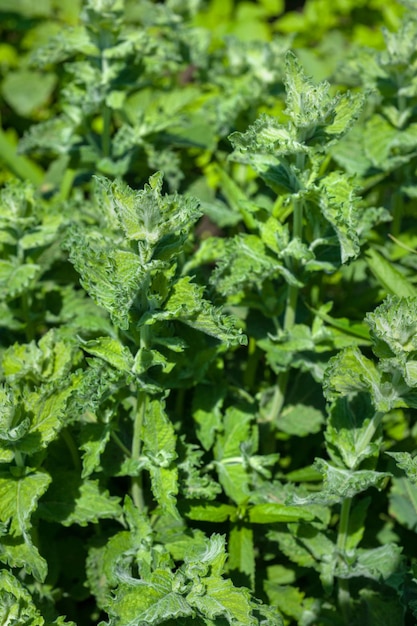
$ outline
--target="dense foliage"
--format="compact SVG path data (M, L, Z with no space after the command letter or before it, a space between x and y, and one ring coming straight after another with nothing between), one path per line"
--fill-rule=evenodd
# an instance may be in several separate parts
M414 419L417 406L417 260L417 11L412 0L307 0L302 11L285 11L284 2L103 0L0 0L0 54L2 122L0 137L0 624L22 626L189 626L409 626L417 616L417 427Z

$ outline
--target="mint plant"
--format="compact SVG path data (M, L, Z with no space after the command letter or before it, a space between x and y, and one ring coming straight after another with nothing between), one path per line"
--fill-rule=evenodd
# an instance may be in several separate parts
M19 115L7 81L2 93L12 109L5 116L7 150L2 164L0 207L0 623L42 626L142 626L203 624L209 626L409 626L417 615L415 531L416 527L416 289L414 284L413 89L415 10L412 3L395 4L385 16L378 1L366 27L383 20L392 25L407 5L404 22L397 32L385 32L385 48L371 53L359 49L354 2L328 7L322 29L335 30L343 10L350 19L340 36L350 50L343 67L327 81L310 79L310 68L325 70L318 50L288 51L288 38L268 39L280 10L264 2L255 20L263 41L240 40L245 4L226 5L229 36L223 39L211 20L223 7L170 1L161 4L90 0L81 3L79 19L62 5L58 19L71 24L45 47L34 45L31 61L55 76L56 92L23 114L18 156L8 124ZM319 3L311 1L299 19L299 34L314 15ZM32 18L48 17L47 33L56 30L51 5Z

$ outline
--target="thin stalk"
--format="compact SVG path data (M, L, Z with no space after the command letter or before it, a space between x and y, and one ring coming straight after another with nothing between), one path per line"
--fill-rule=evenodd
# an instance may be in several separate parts
M131 456L131 452L124 444L116 433L112 432L111 434L111 438L119 448L126 456L130 458Z
M111 127L111 112L110 108L104 104L102 114L103 123L102 138L102 157L110 157L111 135L110 129Z
M70 195L73 185L76 173L74 169L68 167L65 171L64 175L61 182L58 199L64 201L68 199Z
M285 400L285 396L289 378L289 369L279 374L271 406L266 422L271 423L275 421L279 415L282 409ZM285 314L283 327L284 331L289 331L295 325L297 307L299 292L299 287L295 285L289 285L288 289ZM297 199L294 203L293 214L293 239L302 239L303 205L303 201Z
M44 173L41 168L26 157L17 154L16 149L4 131L0 128L0 148L1 160L10 171L22 180L27 180L34 184L36 187L40 187L44 177Z
M140 457L141 449L141 438L142 430L147 404L147 397L145 393L139 391L137 398L136 414L134 423L131 456L132 459L138 461ZM145 506L144 501L142 479L142 475L132 477L131 492L133 501L139 510L143 511Z
M404 210L404 201L403 194L395 190L392 195L392 212L393 216L392 225L392 234L396 237L400 234L401 230L402 219Z
M14 455L16 466L21 467L21 468L25 467L24 459L24 455L19 450L15 450Z
M352 502L352 498L347 498L342 502L337 541L337 546L339 553L343 556L345 552L348 534L350 510ZM349 585L349 581L346 579L338 579L338 602L346 625L350 624L351 616L351 598Z
M79 454L78 449L75 443L74 439L68 430L69 429L63 429L61 433L64 441L67 447L71 457L74 466L77 471L81 471L81 463Z
M21 297L21 303L22 313L25 323L25 333L27 342L31 342L34 339L35 335L34 327L32 322L31 313L31 308L29 300L29 296L27 292L24 292Z

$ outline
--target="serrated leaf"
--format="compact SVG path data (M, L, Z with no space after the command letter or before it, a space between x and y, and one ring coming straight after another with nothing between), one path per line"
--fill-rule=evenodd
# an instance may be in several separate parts
M10 522L9 533L14 536L23 536L30 530L30 517L38 505L38 501L47 489L52 479L47 472L39 470L39 471L14 475L6 471L0 472L0 520L3 522Z
M367 314L366 319L370 327L371 334L374 344L374 351L377 356L382 357L392 357L402 355L408 356L417 351L417 322L416 318L417 304L417 297L400 297L391 295L386 298L383 303L372 312Z
M255 434L252 428L252 423L253 417L250 413L246 413L236 408L230 408L226 413L224 420L224 433L218 436L214 450L214 454L216 461L216 467L219 477L220 482L226 493L235 502L239 504L245 501L249 495L249 475L244 463L245 461L240 448L241 444L248 442L254 443Z
M30 594L16 577L9 571L2 569L0 572L0 623L12 626L44 626L45 622L35 605Z
M402 559L402 548L394 544L389 544L371 549L364 549L358 548L356 552L356 558L351 564L340 561L337 570L337 575L342 578L348 578L361 576L382 582L388 582L389 578L401 571Z
M201 216L201 212L198 208L198 201L189 197L162 195L163 173L158 172L151 177L143 190L135 191L118 181L111 183L102 181L101 185L105 185L108 197L108 201L127 237L133 240L141 240L155 246L163 238L170 234L189 230L196 220Z
M176 319L200 331L212 336L228 345L238 342L241 344L246 344L246 338L242 333L241 329L238 328L233 317L224 315L209 302L202 297L203 292L203 288L191 282L190 277L186 276L181 278L176 282L168 299L165 304L166 313L164 313L164 317Z
M93 340L81 342L82 348L89 353L99 357L117 369L126 372L131 372L134 364L134 359L129 349L118 340L108 337L100 337Z
M258 283L263 280L277 276L285 269L283 265L267 251L265 245L257 236L249 234L241 234L226 242L221 258L211 280L218 290L225 295L230 295L238 292L248 286Z
M23 537L14 537L10 536L2 537L0 544L0 561L6 564L11 568L19 568L28 574L33 576L35 580L41 583L45 581L48 573L48 563L40 554L38 548L34 545L32 534L36 537L36 531L33 533L28 533Z
M89 237L83 232L75 229L68 235L66 245L70 250L70 259L80 276L80 282L96 303L105 308L110 314L114 323L123 329L127 329L130 321L129 314L144 279L144 271L139 256L129 251L123 250L117 247L116 243L104 237Z
M328 421L325 435L327 448L331 457L335 458L339 457L348 468L353 469L357 468L362 461L373 456L378 456L381 437L374 436L371 441L369 435L379 423L375 414L375 410L367 394L359 393L349 399L345 396L337 399L330 408Z
M52 484L43 498L39 503L38 512L39 517L51 522L57 522L67 527L74 523L84 527L89 523L96 523L101 519L117 519L121 514L120 499L109 494L108 490L102 488L97 480L81 480L74 472L61 470L54 475Z
M48 473L40 470L35 472L20 473L16 472L16 475L3 471L0 475L0 521L8 525L8 534L0 543L0 559L6 562L12 567L22 567L34 575L37 580L43 581L47 573L47 566L45 561L40 555L32 540L31 533L31 517L38 505L39 500L49 486L51 479Z
M8 299L15 298L23 293L39 275L41 270L41 266L34 264L19 264L4 260L0 260L0 286L3 296Z
M101 455L103 454L111 435L112 430L109 424L94 423L84 425L81 431L81 439L80 448L83 452L82 460L83 468L81 476L83 479L89 476L100 468Z
M373 361L367 358L356 348L347 348L331 359L325 372L323 389L328 400L336 400L339 394L348 395L365 392L370 394L375 409L381 412L386 412L396 406L397 401L401 403L402 388L383 384L381 372L377 368Z
M361 95L339 94L333 98L330 94L330 85L325 81L316 85L305 73L293 52L288 52L286 56L286 73L284 81L287 94L287 105L286 112L291 118L296 127L305 129L302 137L311 145L316 141L323 143L328 142L333 138L339 138L343 136L358 117L363 105L363 99Z
M174 517L178 517L178 512L176 508L176 497L178 493L178 470L175 461L177 457L176 446L176 437L174 428L167 415L162 401L154 400L145 405L142 430L143 453L150 461L149 469L151 476L152 490L156 500L165 513Z
M195 613L185 598L172 590L174 578L170 572L156 571L150 580L134 586L120 585L114 597L106 608L110 616L109 626L150 626L162 623L171 618L178 619L182 617L194 616Z
M13 431L15 436L13 439L7 442L7 446L25 454L32 454L45 447L53 440L57 437L58 433L64 425L63 418L65 409L69 398L73 390L72 386L67 388L51 390L47 388L38 392L27 393L21 400L21 404L24 408L21 414L22 420Z
M336 233L340 246L342 264L357 257L360 251L359 230L360 215L359 208L359 199L346 177L336 172L332 172L320 181L320 198L319 202L321 211L326 220L331 224Z
M354 471L335 467L331 465L322 459L316 458L314 465L323 474L323 486L320 492L304 497L295 495L288 498L288 503L300 505L309 503L324 504L333 504L354 496L365 491L371 487L375 487L380 490L384 488L388 479L391 475L386 472L380 472L369 470L358 470Z
M394 459L398 467L404 471L409 479L413 484L417 484L417 458L412 456L409 452L390 452L386 451L385 453Z

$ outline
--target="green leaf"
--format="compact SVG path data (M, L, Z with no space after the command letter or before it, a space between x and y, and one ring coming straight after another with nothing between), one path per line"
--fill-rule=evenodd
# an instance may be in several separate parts
M375 250L371 248L366 253L367 262L370 269L380 284L386 291L388 293L400 297L416 297L417 293L416 289L404 275L389 261Z
M249 510L249 519L252 523L267 524L282 522L295 522L301 520L310 520L314 519L314 514L308 510L301 507L287 505L275 503L253 505Z
M351 550L355 550L362 539L367 527L366 522L366 516L370 505L373 500L369 497L365 497L356 502L351 509L349 517L349 524L345 548L347 553Z
M378 456L381 443L381 435L370 438L376 424L375 410L367 394L359 393L349 399L345 396L337 399L330 408L329 418L325 435L327 448L331 457L342 460L346 467L353 469L358 468L362 461L368 458Z
M35 605L30 594L13 574L3 568L0 572L0 623L12 626L44 626L45 622Z
M277 426L279 430L293 436L304 437L310 434L320 432L324 419L323 412L312 406L300 403L293 405L289 404L282 410L277 421Z
M197 435L203 446L207 451L213 446L217 432L221 431L222 425L222 418L221 409L226 392L226 390L223 384L215 385L198 385L193 396L193 418L197 426Z
M204 521L216 523L220 523L226 521L236 514L236 507L228 504L214 503L208 503L198 504L188 503L185 507L185 512L186 516L193 520L200 521Z
M89 523L96 523L101 519L117 519L121 514L120 500L118 497L110 496L108 490L102 488L97 480L82 480L72 471L60 470L54 474L52 483L46 494L39 503L38 514L41 518L51 522L57 522L65 526L76 524L84 527Z
M366 617L367 626L378 626L382 623L386 626L396 626L404 621L404 607L400 599L397 594L381 593L368 588L362 588L359 593L362 605L364 609L363 613Z
M241 329L237 328L234 318L224 315L210 303L202 297L204 288L192 283L190 277L184 276L177 281L174 286L171 294L165 304L166 313L164 313L164 317L171 319L177 319L183 323L209 335L212 336L228 345L236 343L247 344L246 338L242 333Z
M8 525L8 534L0 544L0 559L7 562L13 567L22 567L34 575L37 580L43 581L47 573L46 563L33 544L31 534L31 516L37 508L39 500L47 489L51 481L49 474L41 470L33 472L29 470L20 472L12 467L10 472L4 471L0 473L0 522Z
M376 308L374 312L367 314L366 319L370 327L372 337L374 344L374 351L377 356L382 357L390 357L403 355L407 357L413 355L417 350L417 322L416 318L417 304L417 296L404 298L396 296L388 296L380 306Z
M216 462L216 469L218 473L220 482L227 495L237 504L243 503L249 497L249 475L244 463L245 461L241 449L241 444L248 442L252 442L252 448L255 443L255 432L252 427L253 415L232 407L228 409L224 418L224 433L218 436L214 450L214 454Z
M396 521L412 531L416 531L417 527L417 486L407 477L393 477L389 498L389 510L390 514Z
M241 575L243 575L243 579L248 587L254 590L255 580L255 560L254 537L253 529L248 526L239 524L234 524L231 529L228 542L228 553L229 555L227 563L229 572L237 572Z
M148 245L154 246L162 239L174 233L187 232L200 216L201 212L198 208L198 201L190 197L162 195L163 173L158 172L151 177L143 190L135 191L118 181L111 183L104 180L100 181L106 190L110 209L115 215L127 238L133 240L144 241Z
M281 612L286 616L292 617L298 621L301 619L304 612L308 613L313 604L313 599L305 599L305 594L299 588L288 585L282 585L269 580L265 582L265 590L272 604L278 607Z
M249 234L241 234L226 241L216 269L211 280L218 290L226 296L237 293L246 287L256 285L261 281L278 276L285 271L284 265L271 256L263 242L257 236ZM285 275L290 281L289 271Z
M164 402L157 400L147 403L145 410L142 429L143 453L149 460L149 469L151 477L152 490L155 498L163 512L174 517L178 517L178 512L176 506L176 497L178 493L178 471L176 461L177 457L176 446L176 437L174 428L165 411Z
M83 466L81 477L82 479L86 478L96 471L100 469L101 456L105 449L110 438L112 430L110 424L93 423L83 425L81 432L81 439L80 448L83 452L82 460Z
M24 117L29 116L38 109L44 106L47 102L54 88L56 81L56 76L52 73L41 72L30 70L18 70L7 74L2 84L2 92L3 96L10 106L20 115Z
M326 220L331 224L336 233L340 246L342 263L347 263L348 261L357 257L360 251L359 230L360 215L359 206L359 199L346 177L336 172L332 172L320 181L320 198L319 202L321 211Z
M406 474L408 478L413 484L417 484L417 458L413 457L410 453L406 452L390 452L386 451L385 453L394 459L398 467L403 470Z
M133 580L131 585L125 584L119 585L118 590L106 609L110 617L109 626L150 626L160 624L170 619L178 619L189 616L194 616L195 613L187 600L173 590L174 576L169 572L156 570L148 581L144 582L140 585L135 585Z
M100 337L96 339L88 341L81 340L82 348L89 353L99 357L117 369L126 372L131 372L134 364L134 359L128 348L124 346L121 342L109 337Z
M374 363L363 355L357 348L347 348L331 359L325 372L324 385L324 392L328 400L337 400L339 394L344 395L360 392L370 392L373 398L380 399L381 394L380 390L381 376Z
M286 72L284 81L287 94L287 103L286 112L290 117L305 141L310 145L316 142L328 142L332 139L341 138L349 129L360 113L363 106L363 95L339 94L333 98L330 94L330 84L325 81L316 85L304 72L294 53L288 52L286 56Z
M66 247L70 249L70 259L80 276L80 282L96 303L106 309L110 314L114 323L123 329L127 329L129 325L131 308L144 280L144 270L139 257L133 253L119 248L108 238L102 237L88 236L83 232L74 228L67 236Z
M314 464L323 476L323 485L320 492L304 497L296 495L292 496L287 499L289 504L294 504L301 505L310 503L325 504L332 504L340 502L347 498L350 498L372 487L376 487L379 491L386 486L387 480L391 475L386 472L380 472L369 470L358 470L354 471L335 467L322 459L317 458Z
M0 260L0 287L5 297L9 298L15 298L23 293L27 289L32 286L35 280L39 275L41 271L41 267L36 264L19 264L15 261Z
M361 576L382 582L387 583L390 578L401 572L403 558L401 554L402 548L394 544L388 544L372 549L357 549L354 562L350 564L347 562L339 561L337 569L337 576L342 578L361 577Z
M14 536L25 536L31 526L30 518L37 506L39 498L45 493L51 480L50 476L46 471L24 472L15 471L15 474L4 470L0 474L0 500L1 504L0 513L0 521L10 523L9 533ZM17 468L11 468L12 471Z
M27 344L15 344L7 349L3 354L2 363L3 370L7 380L13 382L28 378L37 382L55 382L67 379L73 365L74 357L74 347L72 343L61 339L54 329L50 329L39 341L37 346L34 340Z

